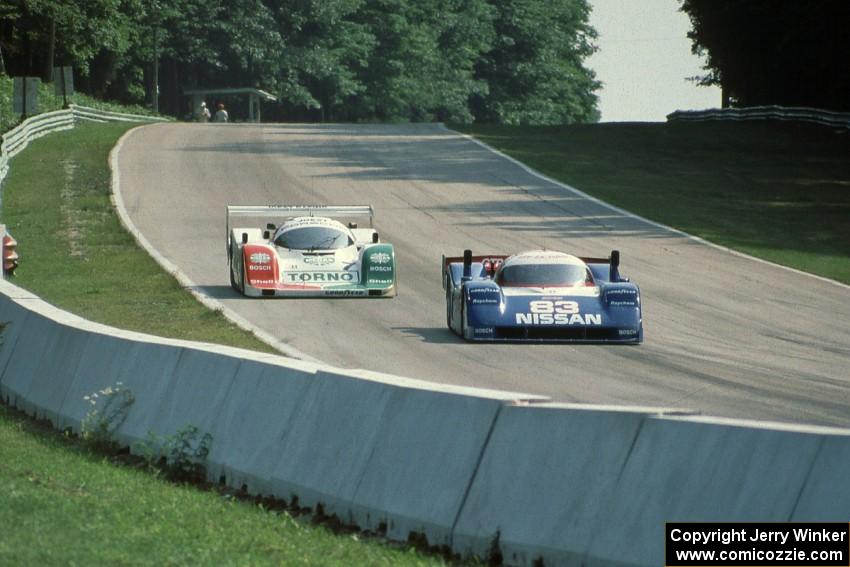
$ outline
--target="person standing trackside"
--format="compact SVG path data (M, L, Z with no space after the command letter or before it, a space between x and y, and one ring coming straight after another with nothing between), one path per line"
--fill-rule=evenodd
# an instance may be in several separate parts
M229 116L227 111L226 111L223 103L218 103L217 110L214 117L214 122L228 122Z
M209 109L207 107L205 102L201 102L200 107L197 113L197 121L200 122L205 123L209 121L211 116Z

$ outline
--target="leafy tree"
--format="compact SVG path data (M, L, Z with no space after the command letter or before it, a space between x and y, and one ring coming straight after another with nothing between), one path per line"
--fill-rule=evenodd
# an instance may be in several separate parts
M473 109L476 119L480 121L514 124L556 124L598 120L595 91L599 86L592 71L583 67L583 60L595 51L592 42L597 35L588 23L589 9L585 0L552 0L545 2L530 0L503 0L492 4L498 9L495 23L496 41L493 49L482 56L477 66L477 76L489 83L489 94L475 98Z
M284 45L284 41L277 29L277 24L273 12L259 0L227 0L219 9L219 17L213 19L211 38L206 44L200 43L192 48L195 55L194 61L185 61L184 55L184 62L198 64L206 62L214 69L220 69L227 72L237 84L248 86L271 88L275 87ZM181 36L192 38L199 36L188 28ZM209 6L209 2L200 2L200 7ZM184 54L184 50L178 50L176 54ZM218 55L214 51L214 47L218 47Z
M808 3L785 0L750 0L743 2L732 0L682 0L682 10L689 15L693 28L689 35L693 41L693 52L707 56L707 74L701 78L701 83L722 85L726 101L738 106L768 105L807 106L850 111L850 77L845 71L850 55L850 36L845 29L850 17L850 4L844 0L824 0Z
M146 101L168 113L182 116L188 112L183 90L195 87L256 86L276 93L281 101L276 117L327 120L482 120L516 123L560 123L595 119L595 79L581 63L592 50L593 30L587 25L587 0L89 0L80 3L67 0L0 0L0 52L13 74L47 73L55 61L76 67L78 88L95 95L136 103Z
M147 98L151 101L154 84L159 84L165 111L178 115L188 113L187 102L180 97L182 90L195 87L214 86L261 86L274 90L282 44L282 40L275 28L275 20L270 10L259 0L141 0L143 5L138 24L144 32L131 59L125 61L126 69L136 77L141 73L147 76Z
M0 18L4 22L1 42L8 53L16 62L11 69L14 74L40 75L46 81L51 80L54 65L74 65L82 74L88 74L92 60L102 49L123 52L130 47L132 31L130 13L137 0L88 0L84 2L62 2L54 0L19 0L0 3Z
M339 114L343 101L363 91L364 86L357 77L357 70L366 64L366 59L376 40L364 25L352 17L364 6L365 0L279 0L274 3L274 11L280 35L286 39L287 44L284 50L279 70L280 96L293 107L318 110L321 119L331 119Z
M486 83L474 77L474 65L481 52L489 49L492 39L492 8L482 0L457 0L403 1L379 0L370 2L360 15L377 39L377 45L361 75L367 87L364 95L352 103L360 117L376 117L383 120L399 119L416 120L471 120L468 103L470 95L486 92Z

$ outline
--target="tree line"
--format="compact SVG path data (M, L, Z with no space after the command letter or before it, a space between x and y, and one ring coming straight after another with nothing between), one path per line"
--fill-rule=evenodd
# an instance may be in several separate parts
M595 33L590 24L587 0L85 0L0 0L0 69L10 75L40 76L47 81L54 66L73 66L76 87L90 95L126 103L154 104L163 112L181 117L191 111L183 91L191 88L256 87L278 96L278 104L264 107L264 117L278 120L391 121L476 121L515 124L560 124L598 120L595 76L583 63L594 50Z
M721 85L727 105L740 107L766 105L798 106L850 111L850 73L846 70L850 59L850 3L846 0L819 0L815 3L796 0L682 0L682 10L690 16L693 28L690 34L694 51L707 56L707 74L701 78L701 83Z

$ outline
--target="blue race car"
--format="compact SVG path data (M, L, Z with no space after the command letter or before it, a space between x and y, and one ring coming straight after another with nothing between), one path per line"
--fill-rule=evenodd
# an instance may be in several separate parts
M639 286L619 274L619 251L612 251L610 258L581 258L557 251L535 250L509 256L503 255L473 256L470 250L465 250L463 257L443 257L443 286L446 292L447 326L466 340L475 341L585 342L641 344L643 336Z

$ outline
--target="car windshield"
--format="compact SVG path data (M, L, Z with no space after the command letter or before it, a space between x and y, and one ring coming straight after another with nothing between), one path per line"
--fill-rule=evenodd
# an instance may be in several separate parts
M333 227L312 226L296 228L280 233L275 239L274 243L278 246L290 249L301 250L334 250L344 248L354 244L353 239L345 232Z
M497 278L499 284L505 286L567 287L581 285L592 284L592 277L589 271L585 266L570 264L521 264L503 267Z

